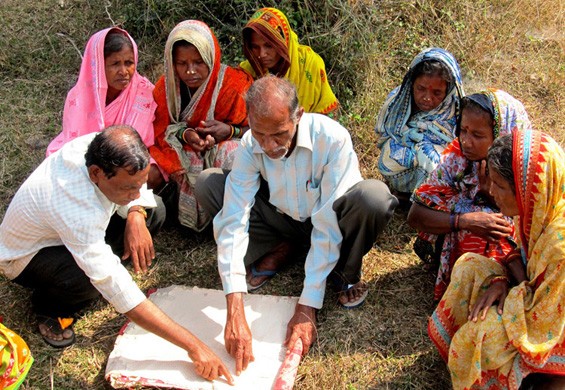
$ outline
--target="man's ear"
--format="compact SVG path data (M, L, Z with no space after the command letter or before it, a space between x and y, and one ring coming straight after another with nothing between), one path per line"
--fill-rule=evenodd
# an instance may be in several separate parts
M89 176L91 180L94 184L98 184L99 180L100 182L101 175L105 175L104 174L103 170L98 166L96 165L92 165L87 168Z
M305 111L305 109L301 106L298 111L297 116L297 122L299 122L301 118Z

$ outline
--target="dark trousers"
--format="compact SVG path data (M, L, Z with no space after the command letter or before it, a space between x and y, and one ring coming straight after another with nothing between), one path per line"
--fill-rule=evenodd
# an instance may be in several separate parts
M357 283L360 279L363 256L371 249L378 235L383 231L399 203L382 181L370 179L359 182L334 202L333 209L336 213L339 225L343 238L340 249L340 257L330 277L330 281L336 289L343 289L345 285ZM260 188L255 197L255 203L251 211L249 225L249 244L244 260L246 265L253 263L284 239L309 247L312 225L310 218L303 222L297 221L288 216L277 211L275 206L269 203L269 192L267 183L263 179ZM230 171L212 168L201 172L196 183L195 192L198 202L214 217L223 206L225 181Z
M23 286L32 289L32 301L33 309L36 314L52 317L71 317L88 305L91 301L99 296L99 292L93 286L84 272L77 264L69 250L64 246L44 247L33 257L31 261L13 281ZM114 215L111 219L106 232L106 241L118 256L122 255L124 246L123 242L124 238L125 220L118 215ZM165 220L166 214L164 205L160 198L156 197L157 203L157 208L148 210L147 227L153 235L159 230Z

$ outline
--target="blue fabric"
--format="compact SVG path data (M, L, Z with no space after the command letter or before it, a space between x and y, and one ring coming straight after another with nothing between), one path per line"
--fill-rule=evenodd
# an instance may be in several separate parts
M440 155L443 150L455 137L456 121L460 100L464 95L461 74L459 66L452 54L441 48L431 48L423 51L415 57L401 85L393 90L387 98L379 114L375 131L379 137L377 145L380 150L378 168L392 189L401 192L412 192L428 175L439 163ZM441 104L433 110L412 113L412 96L413 74L415 67L422 62L433 60L441 62L449 71L455 83L448 84L447 95Z

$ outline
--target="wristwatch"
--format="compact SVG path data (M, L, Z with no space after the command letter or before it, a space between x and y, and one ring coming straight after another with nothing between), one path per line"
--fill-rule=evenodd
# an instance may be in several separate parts
M128 215L133 212L138 212L143 215L146 220L147 218L147 213L144 207L140 206L133 206L128 209Z

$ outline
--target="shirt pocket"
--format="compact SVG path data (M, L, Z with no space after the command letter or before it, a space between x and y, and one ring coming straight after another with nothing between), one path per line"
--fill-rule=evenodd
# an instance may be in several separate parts
M308 216L311 216L311 212L319 201L321 194L321 189L318 183L309 180L306 184L306 196L307 200L306 204L308 209L306 211L308 214Z

